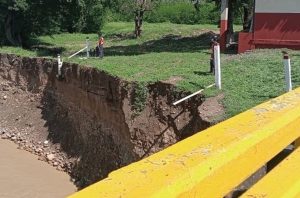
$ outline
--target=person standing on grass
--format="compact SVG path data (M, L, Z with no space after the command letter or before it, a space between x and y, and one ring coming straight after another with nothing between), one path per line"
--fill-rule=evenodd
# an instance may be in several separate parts
M104 56L104 48L103 50L104 43L104 39L102 35L100 35L98 43L99 57L99 58L103 58Z
M218 45L217 38L217 36L214 36L211 40L211 51L210 66L210 73L216 74L215 73L215 69L214 54L215 56L214 51L214 47Z

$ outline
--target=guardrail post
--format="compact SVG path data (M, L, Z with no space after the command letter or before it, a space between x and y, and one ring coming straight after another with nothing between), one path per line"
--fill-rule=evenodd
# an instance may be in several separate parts
M215 72L215 83L217 88L220 89L221 89L221 72L220 55L220 45L218 44L214 46L214 56Z
M90 55L89 54L89 49L90 51L89 44L89 37L87 37L86 40L86 55L88 59Z
M300 138L298 138L295 142L294 144L296 148L299 148L300 146Z
M291 64L289 56L287 53L282 54L284 55L283 57L284 61L283 59L285 70L285 75L286 87L286 91L288 92L292 90L291 72Z

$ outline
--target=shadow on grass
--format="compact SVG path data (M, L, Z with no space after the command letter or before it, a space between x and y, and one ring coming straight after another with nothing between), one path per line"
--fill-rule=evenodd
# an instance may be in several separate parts
M198 71L194 71L194 74L201 76L204 76L213 75L211 72L207 71L208 72ZM209 69L209 63L208 65L208 71Z
M39 56L57 56L57 54L62 54L66 49L62 47L55 46L52 44L40 41L38 38L32 38L29 42L29 50L34 51L36 51L38 57Z
M148 41L140 45L120 46L114 46L105 48L105 56L127 56L138 55L156 52L156 53L165 52L197 52L204 49L209 49L210 45L210 40L215 33L209 32L199 36L191 37L183 37L175 35L167 35L158 40L154 40Z
M271 94L261 95L255 94L251 94L251 97L256 98L261 98L267 100L268 100L278 97L278 95L276 94Z
M111 40L116 41L120 41L127 40L136 39L135 35L132 33L115 33L107 35L107 39L108 38Z

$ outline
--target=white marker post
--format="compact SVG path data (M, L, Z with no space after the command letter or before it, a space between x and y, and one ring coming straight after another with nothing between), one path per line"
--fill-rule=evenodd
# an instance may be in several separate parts
M217 88L220 89L221 89L221 73L220 56L220 45L218 44L214 46L214 57L215 73L215 83Z
M286 91L288 92L292 90L291 72L291 62L288 54L284 54L283 60L285 69L285 75L286 87Z
M59 54L57 58L58 64L58 77L61 76L61 69L63 64L63 60L62 62L61 58Z
M89 44L89 39L87 36L86 41L86 55L88 59L89 57L89 49L90 51Z

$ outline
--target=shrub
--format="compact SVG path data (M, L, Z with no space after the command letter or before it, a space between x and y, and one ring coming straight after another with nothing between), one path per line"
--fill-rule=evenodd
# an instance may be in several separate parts
M134 92L133 103L132 108L134 112L134 116L139 115L140 111L141 113L144 108L145 108L148 95L148 91L149 91L147 87L147 83L143 82L139 82L135 84Z
M186 2L180 1L176 1L174 2L167 2L163 3L151 11L145 12L144 20L147 22L154 23L168 22L180 24L216 24L218 21L220 16L219 13L219 9L215 5L215 3L206 2L201 5L199 13L196 11L192 4L187 1ZM107 21L111 22L114 21L133 21L134 17L133 12L124 12L118 13L111 10L107 12Z
M219 19L219 12L214 3L205 3L200 7L200 11L198 13L195 9L192 4L188 3L178 2L176 3L167 3L160 5L157 9L152 11L153 12L147 12L145 16L145 21L155 23L162 22L166 22L168 21L173 23L182 24L203 24L208 23L206 24L216 23Z

